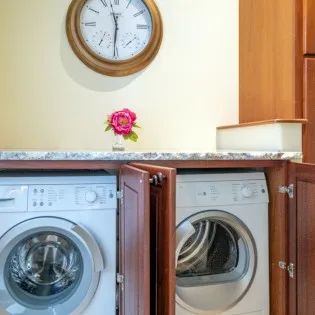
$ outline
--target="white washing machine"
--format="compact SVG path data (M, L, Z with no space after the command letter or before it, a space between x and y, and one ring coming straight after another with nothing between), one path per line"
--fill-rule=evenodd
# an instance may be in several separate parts
M176 219L176 315L242 315L269 315L269 270L268 241L268 192L264 172L249 172L247 173L207 174L189 174L177 176Z
M117 213L116 176L85 176L81 175L69 176L53 174L49 176L14 176L9 174L0 177L0 314L47 315L72 315L76 314L93 315L116 315L116 219Z

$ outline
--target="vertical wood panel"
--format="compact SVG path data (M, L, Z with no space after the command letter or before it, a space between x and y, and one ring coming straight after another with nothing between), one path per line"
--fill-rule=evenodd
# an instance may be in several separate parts
M266 173L268 181L268 186L270 202L269 207L269 244L270 252L269 250L270 258L270 314L275 315L286 315L288 310L287 299L288 278L286 270L280 269L279 266L279 261L287 262L288 256L288 245L287 241L288 235L288 229L287 220L288 222L286 195L278 193L278 187L285 184L287 181L287 164L283 162L283 166L278 168L270 168L266 169Z
M303 134L303 161L309 163L315 163L315 58L305 58L304 67L304 115L308 122L304 127Z
M150 233L149 229L150 225L149 184L149 173L127 166L122 166L120 170L120 187L123 192L123 197L120 204L120 252L119 271L124 277L124 284L120 288L120 315L146 315L150 314Z
M303 0L303 34L304 32L303 50L304 54L315 54L315 1L313 0Z
M240 37L239 60L240 65L239 72L240 87L239 104L240 108L239 119L240 123L281 118L293 119L302 117L302 55L299 41L300 35L300 20L298 15L301 10L301 0L240 0L239 5L240 14L239 31Z
M313 182L309 182L298 181L297 186L297 267L297 285L298 307L298 315L313 315L315 311L315 223L315 175Z
M159 172L166 176L162 183L157 186L151 186L150 191L150 205L151 227L150 234L152 239L150 244L156 248L151 248L151 259L153 263L151 267L151 273L152 277L156 282L151 284L151 290L152 302L150 315L175 315L175 286L176 282L175 273L175 239L176 225L175 218L176 174L176 170L172 168L136 163L129 163L133 166L148 171L151 177Z
M289 245L289 261L295 265L295 276L289 280L289 315L313 315L315 308L315 224L315 164L304 164L290 163L289 172L289 182L294 184L295 190L294 198L289 201L289 224L290 230Z

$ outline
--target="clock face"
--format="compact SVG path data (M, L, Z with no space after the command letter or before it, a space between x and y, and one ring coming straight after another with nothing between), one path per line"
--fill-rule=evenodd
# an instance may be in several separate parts
M117 61L130 59L141 53L148 44L152 34L152 19L149 11L145 3L141 0L87 0L82 8L80 15L80 30L82 38L85 43L94 53L103 58Z

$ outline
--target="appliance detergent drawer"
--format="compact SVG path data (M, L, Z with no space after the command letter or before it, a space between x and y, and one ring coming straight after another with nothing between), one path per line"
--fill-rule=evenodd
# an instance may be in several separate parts
M15 185L13 186L0 186L0 212L26 212L27 210L27 202L28 190L28 186L24 185Z

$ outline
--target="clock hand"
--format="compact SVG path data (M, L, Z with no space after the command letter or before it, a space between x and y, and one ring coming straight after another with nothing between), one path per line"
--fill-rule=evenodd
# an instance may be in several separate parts
M114 41L114 58L116 55L116 43L117 37L118 25L118 21L117 23L118 16L116 16L113 9L113 4L112 6L111 0L110 0L110 4L112 11L114 21L115 25ZM117 52L117 57L118 55L118 50Z
M128 8L130 4L132 1L133 0L130 0L126 8Z
M117 33L117 29L118 31L117 27L115 27L114 40L114 58L116 55L116 47Z
M133 41L137 38L136 37L134 38L128 42L125 46L126 47Z
M104 32L104 34L99 44L99 47L103 41L106 34L106 32Z
M116 27L117 27L117 23L116 16L113 9L113 6L110 0L110 4L111 8L114 21Z

